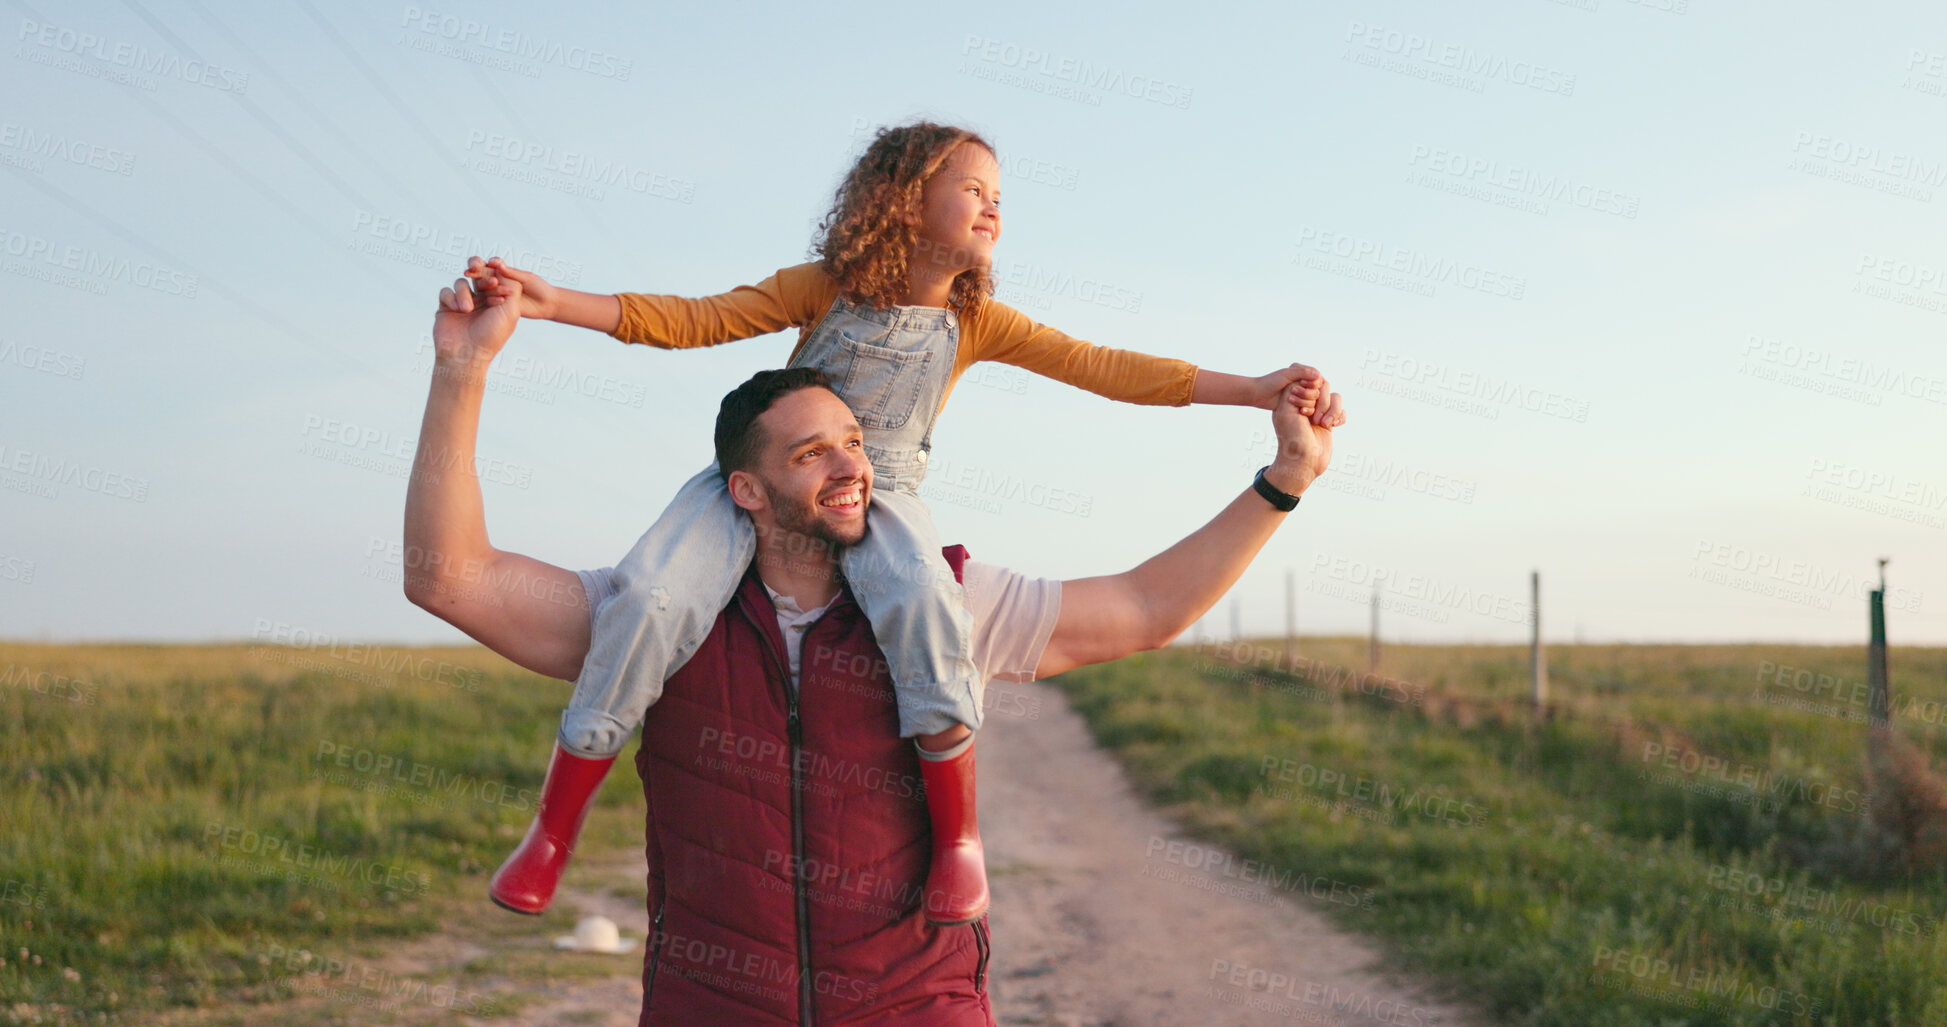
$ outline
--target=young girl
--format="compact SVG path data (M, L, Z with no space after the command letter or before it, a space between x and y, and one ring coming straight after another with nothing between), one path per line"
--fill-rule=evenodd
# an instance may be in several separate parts
M933 426L956 379L978 360L1003 361L1120 401L1158 405L1217 403L1270 408L1291 384L1299 385L1303 412L1322 424L1340 417L1318 405L1317 372L1298 363L1255 379L1200 370L1190 363L1081 343L993 299L992 252L1001 232L997 161L991 145L965 129L923 122L881 131L842 181L815 248L820 260L781 270L758 285L699 299L626 293L612 296L561 289L501 261L470 258L466 273L484 293L503 287L502 276L521 284L521 314L601 330L623 341L676 349L713 345L797 327L801 334L788 364L824 370L863 428L874 475L866 535L842 557L845 580L873 627L894 681L902 736L916 739L935 847L923 899L927 920L941 926L973 922L986 912L988 894L975 816L973 734L981 722L967 613L927 508L916 494L925 474ZM597 609L591 646L564 719L536 818L525 839L489 884L494 901L517 912L538 913L548 907L591 797L668 676L686 662L730 599L755 551L755 537L714 464L691 479L615 570L618 593Z

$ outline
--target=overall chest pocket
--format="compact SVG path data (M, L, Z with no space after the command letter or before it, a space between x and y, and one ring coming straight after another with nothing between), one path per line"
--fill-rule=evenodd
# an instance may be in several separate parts
M862 427L874 430L898 430L912 419L925 386L933 353L927 350L905 351L860 341L852 337L850 328L843 328L837 333L830 372L838 395L850 406Z

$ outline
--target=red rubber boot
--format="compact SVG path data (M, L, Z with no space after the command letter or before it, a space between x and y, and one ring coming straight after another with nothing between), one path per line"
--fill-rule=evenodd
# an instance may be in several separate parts
M948 761L919 760L927 798L932 829L933 852L924 894L927 923L937 926L953 926L974 922L987 912L989 901L983 850L977 827L974 746L970 742L965 751Z
M589 759L572 754L557 743L542 791L539 809L523 841L497 871L490 882L489 895L496 904L516 913L537 915L548 909L572 851L592 799L616 758Z

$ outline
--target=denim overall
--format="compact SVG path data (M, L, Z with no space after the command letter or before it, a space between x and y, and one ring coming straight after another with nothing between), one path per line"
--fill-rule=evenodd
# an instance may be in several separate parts
M846 581L871 624L894 681L902 736L937 733L957 722L976 729L981 721L971 651L971 621L960 585L944 560L930 512L916 493L927 469L930 437L948 386L957 351L958 317L947 309L925 307L872 308L838 299L790 363L823 370L864 430L864 449L875 470L865 536L840 556ZM615 592L596 611L590 648L562 723L560 743L572 753L597 759L619 753L672 672L688 662L730 600L756 550L755 527L730 496L715 463L686 482L665 512L614 569Z

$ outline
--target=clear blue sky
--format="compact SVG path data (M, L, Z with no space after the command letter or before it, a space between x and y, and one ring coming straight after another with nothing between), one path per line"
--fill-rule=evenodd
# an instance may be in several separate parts
M1255 375L1297 359L1324 368L1350 402L1336 465L1237 588L1246 632L1282 631L1285 572L1296 571L1303 631L1363 631L1366 595L1381 582L1388 638L1521 639L1529 570L1542 569L1550 638L1857 640L1875 557L1890 556L1894 640L1947 644L1947 252L1940 246L1947 189L1947 11L1920 3L1537 0L1220 5L560 6L8 0L0 138L0 638L261 638L267 625L368 640L455 640L458 634L403 601L396 578L404 478L423 403L433 297L475 249L511 254L584 289L708 294L801 261L835 184L873 126L924 116L970 124L998 144L1005 168L1001 298L1082 338ZM1202 523L1268 459L1268 415L1232 408L1156 409L1116 404L1010 368L985 364L957 388L935 438L934 510L945 534L987 560L1058 578L1121 570ZM487 405L481 447L494 543L575 568L613 563L708 454L708 428L721 393L789 352L786 335L678 355L530 322L513 339ZM1229 601L1202 625L1207 637L1229 633Z

